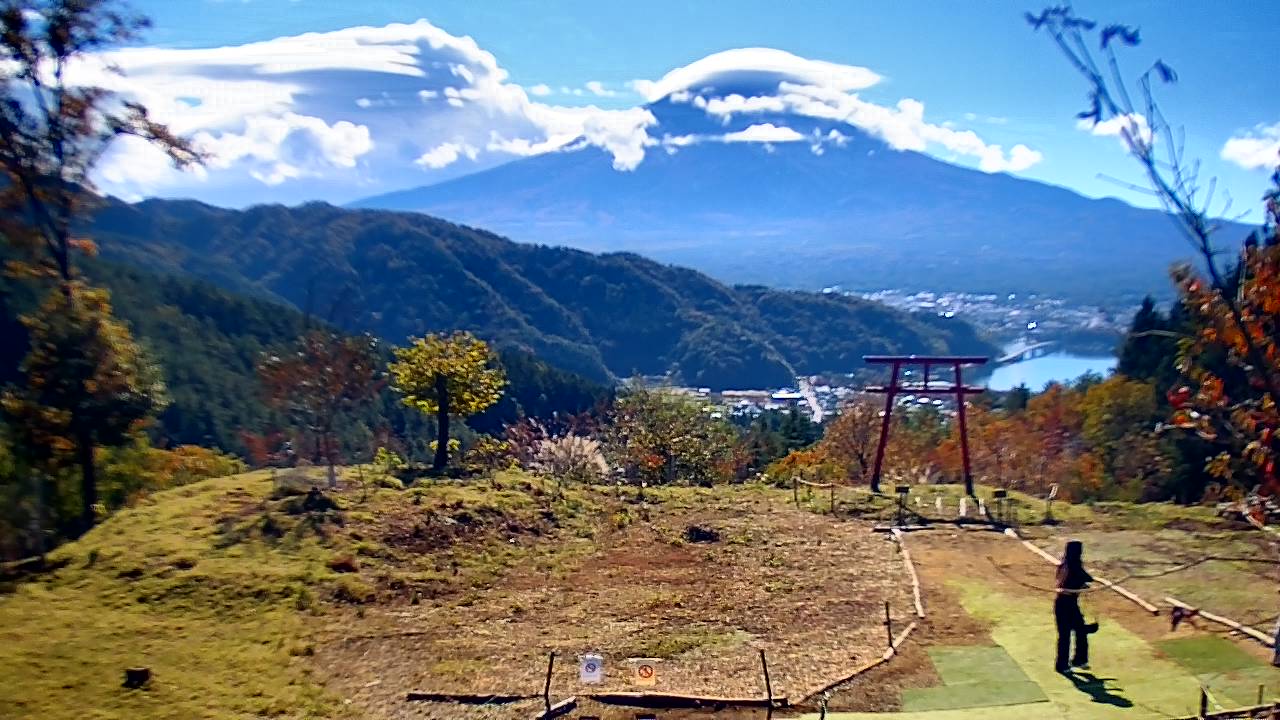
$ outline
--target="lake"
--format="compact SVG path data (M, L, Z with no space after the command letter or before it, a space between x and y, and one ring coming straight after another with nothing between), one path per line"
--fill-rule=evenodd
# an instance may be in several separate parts
M1039 391L1047 384L1054 381L1063 382L1073 380L1088 372L1094 372L1105 376L1116 364L1116 358L1112 356L1085 356L1066 353L1055 353L1019 362L997 367L987 380L986 386L994 390L1005 391L1024 383L1031 391Z

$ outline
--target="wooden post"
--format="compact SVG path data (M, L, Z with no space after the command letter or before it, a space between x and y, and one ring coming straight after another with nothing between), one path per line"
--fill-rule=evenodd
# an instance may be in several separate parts
M759 652L762 665L766 689L766 693L769 703L770 710L772 710L773 704L773 698L770 678L765 651L762 648Z
M1264 703L1265 685L1263 684L1259 684L1258 688L1257 699L1257 703L1255 704L1261 705Z
M885 614L885 623L889 647L892 648L893 644L893 636L890 611L890 604L887 600L884 602Z
M954 365L957 392L956 396L958 424L961 442L961 449L964 478L965 491L967 495L974 496L974 491L967 435L965 400L965 395L963 391L962 372L960 363Z
M792 480L793 490L793 501L797 509L799 508L798 489L798 476L793 476Z
M555 652L551 651L549 654L548 664L543 696L547 714L550 715L551 710L550 689L554 664Z
M1207 717L1208 705L1208 696L1206 691L1202 685L1200 689L1198 717L1202 718Z
M897 388L900 364L894 361L889 385L886 390L886 398L879 439L875 459L873 475L871 481L871 489L873 493L879 494L880 477L884 455L887 443L895 394Z
M830 513L834 516L834 496L835 484L836 483L832 482L829 488L829 497Z

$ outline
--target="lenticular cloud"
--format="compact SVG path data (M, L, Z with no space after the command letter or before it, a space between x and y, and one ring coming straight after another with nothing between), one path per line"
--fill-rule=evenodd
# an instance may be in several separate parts
M141 143L121 142L105 159L97 177L107 191L129 197L199 193L206 200L236 205L259 201L345 200L456 177L521 156L592 148L605 152L617 172L634 171L652 150L672 151L703 142L775 144L807 141L817 155L854 128L885 141L890 147L969 158L984 171L1022 170L1040 161L1040 154L1021 144L1007 152L971 132L925 121L924 104L909 97L887 107L865 100L859 93L880 83L880 76L868 68L806 58L772 48L746 48L714 53L657 79L632 81L632 107L565 106L543 102L553 91L544 83L525 88L512 82L496 57L467 36L455 36L423 19L412 23L304 34L231 47L196 49L128 48L93 57L74 69L75 82L104 86L147 105L160 120L192 138L212 159L202 171L183 174L168 168L163 155ZM690 105L708 121L705 127L680 127L658 111L663 106ZM625 99L593 79L589 96L618 103Z

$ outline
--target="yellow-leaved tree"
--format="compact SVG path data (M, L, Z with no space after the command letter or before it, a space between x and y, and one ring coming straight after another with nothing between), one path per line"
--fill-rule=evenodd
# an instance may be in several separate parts
M497 402L506 383L505 375L494 353L485 342L466 332L459 331L447 336L434 334L414 339L408 347L395 349L395 359L389 366L393 388L401 394L405 405L436 416L438 430L432 471L442 473L448 462L450 416L469 416L480 412Z

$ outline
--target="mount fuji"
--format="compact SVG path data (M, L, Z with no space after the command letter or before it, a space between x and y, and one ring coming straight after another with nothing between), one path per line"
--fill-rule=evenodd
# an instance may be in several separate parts
M855 91L874 82L856 74L863 69L802 59L780 51L754 49L712 55L651 84L641 140L615 149L584 141L437 184L375 196L353 203L357 207L418 211L498 232L518 241L602 251L630 250L667 262L691 266L729 282L812 289L830 286L867 290L897 288L1000 292L1041 292L1089 302L1127 302L1149 292L1168 292L1168 266L1187 254L1172 219L1159 211L1136 208L1114 199L1089 199L1070 190L1008 175L1039 157L1021 144L1009 150L985 145L973 134L925 125L981 160L976 170L927 156L897 129L920 121L922 107L908 99L891 109L861 101ZM1222 237L1243 239L1248 228L1230 225Z

